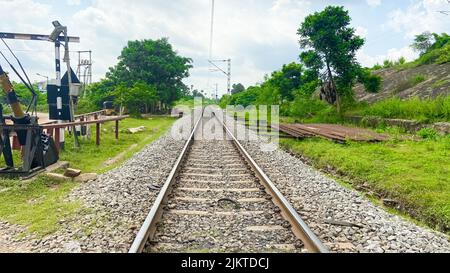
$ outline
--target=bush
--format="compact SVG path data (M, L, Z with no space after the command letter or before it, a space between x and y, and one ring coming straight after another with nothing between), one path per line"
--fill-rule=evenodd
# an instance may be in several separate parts
M433 129L429 128L424 128L417 132L418 133L416 134L424 139L432 140L436 140L438 135L437 131Z
M367 92L372 93L377 93L380 91L382 82L382 78L380 76L376 75L369 75L365 77L363 81L364 86Z

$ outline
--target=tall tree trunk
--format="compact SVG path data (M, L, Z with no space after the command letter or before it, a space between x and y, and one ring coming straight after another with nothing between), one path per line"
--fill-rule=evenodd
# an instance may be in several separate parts
M338 113L341 113L341 101L336 85L334 81L334 77L333 77L329 62L328 61L326 62L328 74L329 80L331 84L331 88L333 93L337 108Z

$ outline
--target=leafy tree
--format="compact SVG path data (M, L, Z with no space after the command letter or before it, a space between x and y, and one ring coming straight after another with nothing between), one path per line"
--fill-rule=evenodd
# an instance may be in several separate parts
M302 64L294 63L295 62L283 66L281 70L273 72L271 76L268 81L273 87L278 88L280 95L282 99L290 101L294 99L294 90L299 89L303 82L303 75L304 69Z
M234 84L232 85L232 89L231 93L234 94L235 94L245 91L245 86L243 84L239 83L238 84Z
M116 85L124 83L129 87L133 86L135 82L142 82L154 87L158 96L162 110L167 110L173 103L184 95L189 95L189 88L181 81L189 75L189 69L192 68L192 60L178 55L173 49L167 38L157 40L129 41L127 46L122 51L117 65L109 70L105 77Z
M132 88L128 88L124 83L118 85L111 94L114 98L114 104L119 107L123 107L128 109L133 115L137 115L142 112L147 113L153 108L155 107L158 100L157 92L155 87L147 85L146 83L141 81L134 84Z
M328 6L321 12L317 12L307 17L298 30L300 37L300 45L305 51L301 54L301 58L307 67L313 70L316 75L324 75L325 78L322 90L327 90L325 99L330 103L336 103L340 111L341 97L353 96L352 86L360 71L360 66L356 60L356 52L364 45L364 40L355 34L355 29L350 27L351 20L348 11L344 10L344 7ZM319 73L325 69L325 73Z
M432 33L428 32L425 32L421 34L415 36L414 42L411 46L411 47L422 55L426 53L430 49L434 42L435 37Z
M97 109L101 109L103 107L103 103L106 101L110 101L114 100L114 98L111 92L115 89L117 85L112 82L111 80L107 80L103 79L103 80L93 83L88 86L86 90L87 98L82 98L80 101L81 105L87 103L84 101L89 101L89 103L94 105Z

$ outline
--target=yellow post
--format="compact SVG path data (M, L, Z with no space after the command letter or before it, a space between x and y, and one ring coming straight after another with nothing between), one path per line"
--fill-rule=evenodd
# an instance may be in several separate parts
M25 117L25 114L18 100L16 93L15 93L12 85L7 74L3 71L1 67L0 68L0 86L1 84L3 90L7 96L9 104L10 104L13 114L16 119L20 119Z

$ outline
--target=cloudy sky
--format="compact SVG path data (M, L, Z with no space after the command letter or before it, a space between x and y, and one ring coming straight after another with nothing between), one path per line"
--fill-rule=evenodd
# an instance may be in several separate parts
M450 4L445 0L282 0L216 0L216 11L213 53L213 57L221 59L232 58L233 83L240 82L247 86L260 82L266 74L278 69L284 64L297 60L300 52L296 31L305 17L312 12L321 10L328 5L344 5L350 12L353 19L352 24L360 35L366 39L366 44L358 54L359 61L366 66L371 66L386 59L398 59L401 55L410 60L417 56L409 47L415 35L425 31L440 32L450 32L450 17L436 11L450 10ZM117 57L128 40L168 38L179 54L193 58L194 64L190 78L185 80L186 84L191 85L198 89L211 90L214 84L218 83L220 90L226 91L226 77L218 73L210 73L207 61L209 53L210 17L211 0L68 0L57 1L41 0L0 0L3 18L0 31L9 32L48 34L52 31L51 21L58 20L68 26L70 35L81 37L81 44L71 44L71 50L92 50L94 63L93 71L95 80L101 79L109 67L117 63ZM36 73L54 77L54 52L51 44L46 42L16 41L8 41L27 69L32 79L38 81L42 80ZM73 65L77 63L77 54L71 53ZM0 49L4 52L5 47L0 43ZM0 58L0 63L6 67L4 61Z

